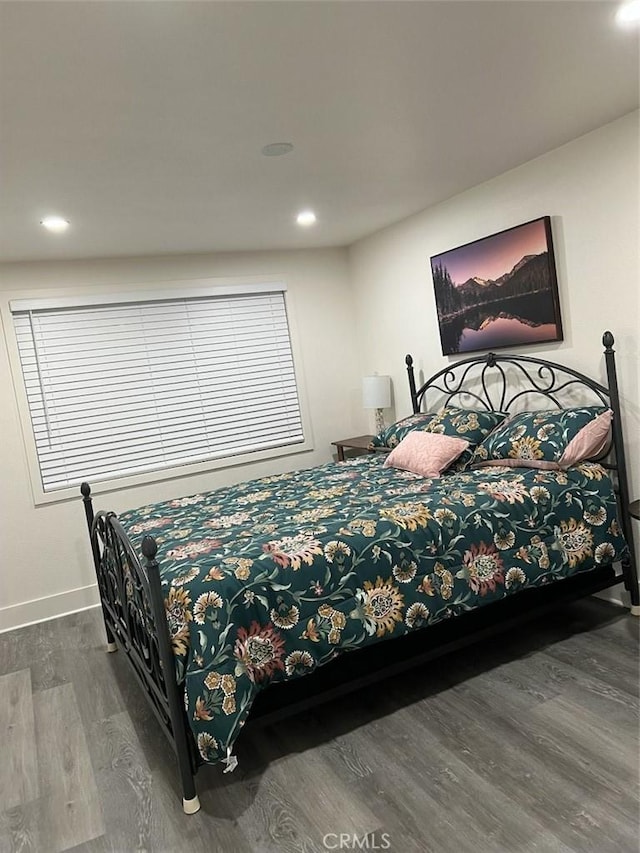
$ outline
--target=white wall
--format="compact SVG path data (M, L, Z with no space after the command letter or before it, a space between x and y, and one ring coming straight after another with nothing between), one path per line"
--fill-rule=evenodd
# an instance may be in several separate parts
M0 265L0 298L11 292L89 286L102 293L116 286L167 280L230 276L280 275L287 284L300 345L304 383L313 432L314 450L250 465L232 467L110 493L96 499L97 506L117 511L281 471L321 464L331 459L331 440L358 433L362 425L359 369L353 325L353 306L348 284L346 249L206 255ZM67 612L97 602L81 500L34 507L6 348L4 339L0 347L0 630Z
M609 328L614 334L632 497L640 497L640 400L638 371L640 326L638 290L640 286L639 239L639 112L635 112L503 175L362 240L350 247L350 277L355 299L360 358L371 370L392 375L398 418L412 411L403 359L410 352L425 378L450 362L441 353L429 257L542 215L551 215L565 340L560 343L531 346L522 351L558 361L603 380L605 376L601 342L602 331Z

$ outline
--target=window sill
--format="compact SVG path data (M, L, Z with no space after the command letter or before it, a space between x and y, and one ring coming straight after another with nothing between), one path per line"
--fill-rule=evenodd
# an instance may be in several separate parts
M306 440L299 443L249 452L165 469L139 473L115 479L103 480L93 480L88 475L87 480L91 487L92 496L160 482L202 475L208 472L255 464L272 459L312 452L314 448L312 440ZM37 472L31 471L32 486L35 506L41 506L73 500L77 500L80 493L80 484L70 487L49 492L43 492ZM34 480L34 474L38 479Z

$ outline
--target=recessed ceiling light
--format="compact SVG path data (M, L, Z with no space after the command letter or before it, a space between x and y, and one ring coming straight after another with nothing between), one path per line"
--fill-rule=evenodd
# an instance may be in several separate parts
M274 157L285 155L293 150L293 144L289 142L278 142L274 143L268 144L261 149L261 153L265 156Z
M41 220L41 224L48 230L54 233L63 233L69 226L69 221L59 216L48 216Z
M314 212L310 210L306 210L299 213L296 220L299 225L304 226L311 226L316 222L317 218Z
M632 0L623 4L618 10L616 14L616 20L618 24L624 25L628 25L640 22L640 0Z

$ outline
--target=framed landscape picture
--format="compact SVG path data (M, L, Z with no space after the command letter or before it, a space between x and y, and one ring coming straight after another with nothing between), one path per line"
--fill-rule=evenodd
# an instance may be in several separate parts
M446 355L563 340L550 218L546 216L431 257L431 266L443 354Z

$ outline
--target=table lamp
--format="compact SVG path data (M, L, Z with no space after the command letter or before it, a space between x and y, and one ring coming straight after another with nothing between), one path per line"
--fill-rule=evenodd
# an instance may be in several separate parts
M375 414L376 432L381 432L384 428L384 423L383 410L391 405L391 398L390 377L387 375L376 375L378 374L364 377L362 383L363 407L369 409L375 409Z

